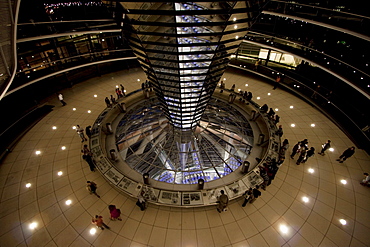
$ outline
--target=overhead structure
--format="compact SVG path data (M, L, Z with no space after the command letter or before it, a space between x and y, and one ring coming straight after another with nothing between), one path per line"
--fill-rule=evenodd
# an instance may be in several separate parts
M217 106L217 102L209 103L213 93L227 66L256 17L260 14L265 1L256 1L173 2L132 2L120 1L123 8L121 25L123 32L147 76L150 87L154 88L159 104L154 106L149 104L131 115L137 117L123 119L121 123L125 122L134 128L118 128L116 143L122 158L134 169L143 174L148 174L153 179L170 183L183 184L196 183L199 178L207 182L220 178L238 169L248 155L253 144L253 136L247 123L239 130L235 129L235 123L227 123L227 119L232 121L233 117L225 112L226 106ZM137 115L157 116L155 121L139 121ZM158 116L158 110L163 113ZM143 90L148 90L144 85Z
M266 1L225 1L203 2L132 2L120 1L124 9L122 24L125 36L128 40L157 95L161 102L167 118L176 129L191 130L196 127L216 86L230 61L230 57L234 54L255 19L262 10L261 8Z

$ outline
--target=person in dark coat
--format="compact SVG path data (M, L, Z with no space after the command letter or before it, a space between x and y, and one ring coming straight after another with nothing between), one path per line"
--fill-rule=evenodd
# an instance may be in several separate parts
M300 163L301 163L306 159L307 149L303 147L301 149L299 158L297 160L296 165L300 165Z
M106 97L105 100L105 102L108 108L110 108L112 106L110 101L108 97Z
M253 199L253 189L251 188L248 189L250 190L245 191L244 195L243 193L244 201L242 205L242 207L245 207L248 202L249 201Z
M301 162L304 163L309 159L307 158L309 158L313 156L315 152L315 148L313 147L311 147L310 150L308 150L306 154L306 158Z
M88 154L84 154L82 157L88 164L90 168L90 169L93 173L95 170L95 164L91 155Z
M353 146L349 148L343 152L343 154L339 157L340 158L336 160L340 162L338 163L343 163L343 161L344 161L348 158L352 156L355 152L355 147Z
M297 153L301 146L301 142L299 142L296 144L295 145L292 150L291 156L290 156L293 160L296 153Z
M279 127L277 131L276 130L276 134L280 137L284 136L283 135L283 132L282 125L279 125Z
M268 106L269 105L265 104L260 108L260 112L262 113L266 113L268 110Z
M330 148L330 144L331 142L329 139L324 145L323 143L322 150L317 154L324 155L325 155L325 151Z
M91 126L87 126L85 129L85 132L86 134L89 138L90 140L91 136Z

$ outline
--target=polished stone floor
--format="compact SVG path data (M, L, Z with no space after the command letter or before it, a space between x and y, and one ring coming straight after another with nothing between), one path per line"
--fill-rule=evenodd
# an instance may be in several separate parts
M291 147L298 141L307 138L310 145L319 150L324 141L331 139L334 150L323 156L317 154L306 163L298 166L288 157L272 183L253 204L241 207L242 199L231 201L227 212L217 213L215 206L190 209L183 209L151 205L143 212L135 204L136 200L118 192L108 184L98 172L91 172L87 164L81 157L81 140L72 127L78 124L83 127L93 124L94 120L105 107L104 98L115 93L115 85L123 84L128 92L139 89L146 76L140 69L132 69L88 80L63 91L67 105L63 107L55 96L48 98L45 103L55 105L55 109L31 129L21 140L0 166L0 221L2 225L0 235L0 247L23 246L97 246L184 246L259 246L370 246L370 188L359 185L363 172L370 172L370 157L362 150L357 149L355 155L340 165L335 159L347 148L354 145L346 135L319 111L296 97L280 89L272 90L272 86L229 70L224 76L227 88L235 83L237 89L252 91L257 102L261 104L265 103L278 110L284 130L284 138L288 139ZM92 215L100 214L112 230L98 230L94 235L90 234ZM114 204L123 211L122 221L110 221L108 204ZM96 181L101 199L89 194L85 187L87 180ZM71 200L71 205L66 205L66 200ZM346 224L342 225L339 220L345 220ZM340 182L346 180L346 185Z

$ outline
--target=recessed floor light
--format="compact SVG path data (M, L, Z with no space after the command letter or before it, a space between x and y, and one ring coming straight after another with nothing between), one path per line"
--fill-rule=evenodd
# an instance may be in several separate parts
M258 100L260 100L260 97L255 98Z
M280 231L284 234L288 233L288 227L285 225L280 225L279 230L280 228Z
M246 84L244 85L247 87L250 85Z
M53 126L52 129L55 130L58 128L55 126Z
M65 203L67 205L69 205L73 202L71 200L67 200Z
M275 107L275 111L278 111L280 109L276 108Z
M339 221L342 225L346 225L347 224L346 220L342 219L339 220Z
M90 234L93 235L95 235L96 231L96 228L91 228L90 230Z
M64 150L67 148L64 146L62 146L61 149Z
M37 155L41 154L41 151L38 150L34 153Z
M63 173L64 172L60 171L56 174L59 176L61 176Z
M308 170L309 173L314 173L314 169L310 168Z
M119 88L119 86L117 85L114 87Z
M138 82L140 82L140 79L137 79Z
M89 113L91 113L91 110L86 111Z
M36 228L38 224L35 222L33 222L29 224L29 228L32 230Z
M30 188L31 187L31 183L27 183L26 186L26 188Z
M266 95L271 95L271 93L269 93Z
M329 148L329 151L333 152L334 150L334 148Z
M78 127L74 126L71 128L75 130L75 129Z
M303 198L302 196L302 202L303 200L306 204L309 200L309 198L304 196Z
M295 124L291 124L291 127L295 127L296 125Z
M295 106L290 106L290 109L293 109L294 107Z
M95 93L94 95L95 99L97 96Z
M343 184L347 184L347 181L343 179L339 181Z
M314 127L315 127L315 124L313 123L309 126Z
M76 111L76 108L71 109L74 111Z

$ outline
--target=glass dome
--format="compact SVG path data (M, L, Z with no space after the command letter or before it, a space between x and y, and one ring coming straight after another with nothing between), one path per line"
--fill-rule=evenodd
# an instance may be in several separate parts
M153 179L164 182L178 184L196 184L200 178L207 182L221 178L236 170L248 156L253 144L253 132L249 123L243 114L227 103L218 100L212 99L206 109L197 127L191 131L181 131L171 126L161 108L159 101L155 98L141 102L130 108L119 122L116 133L116 145L121 156L131 168L142 174L147 173Z

